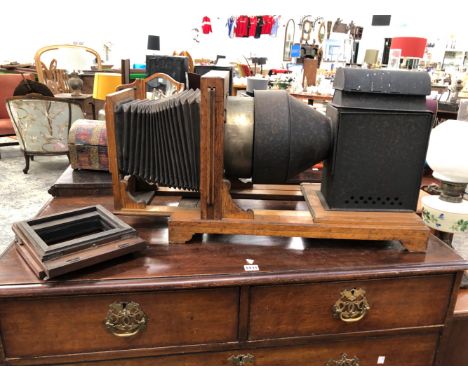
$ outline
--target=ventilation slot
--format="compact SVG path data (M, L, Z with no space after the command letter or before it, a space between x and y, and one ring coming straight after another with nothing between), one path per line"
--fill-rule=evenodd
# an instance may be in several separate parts
M403 205L403 204L399 197L393 196L377 196L379 197L371 196L357 196L351 195L343 202L347 205L352 206L359 206L363 208L369 207L370 209L384 206L388 206L391 208L395 208Z

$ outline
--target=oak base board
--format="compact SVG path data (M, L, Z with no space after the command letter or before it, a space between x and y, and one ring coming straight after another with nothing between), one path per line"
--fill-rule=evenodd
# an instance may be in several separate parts
M316 185L303 184L302 191L311 211L302 211L254 210L253 219L237 219L233 218L213 219L201 219L199 210L174 211L169 221L169 243L184 243L190 240L193 235L202 233L213 234L235 234L265 236L302 237L306 238L368 240L398 240L410 252L425 252L430 231L416 213L406 212L381 212L337 211L327 210Z

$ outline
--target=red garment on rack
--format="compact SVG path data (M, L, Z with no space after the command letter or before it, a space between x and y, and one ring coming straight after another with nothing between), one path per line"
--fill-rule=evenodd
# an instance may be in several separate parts
M266 15L264 16L263 17L263 25L262 29L261 34L270 34L274 23L274 18L275 17Z
M244 15L243 15L237 18L236 26L234 32L235 36L238 37L243 37L248 36L249 31L248 30L248 25L249 17Z
M202 30L203 34L207 34L212 33L211 21L209 17L205 16L204 16L202 20Z
M256 32L257 22L257 17L255 16L253 16L249 18L250 23L248 36L250 37L254 37Z

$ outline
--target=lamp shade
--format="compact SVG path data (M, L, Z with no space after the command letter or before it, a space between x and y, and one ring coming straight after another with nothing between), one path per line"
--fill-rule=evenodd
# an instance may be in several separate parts
M93 91L93 98L101 100L105 100L107 95L116 91L117 86L121 85L121 73L103 73L97 72L99 73L95 73Z
M443 181L458 183L468 183L468 163L466 159L466 154L468 139L468 122L453 120L448 120L434 127L431 133L426 159L433 172L434 177Z
M150 50L160 50L160 37L158 36L152 35L148 35L147 49Z
M427 38L413 37L392 37L391 49L401 49L401 57L419 58L423 58L427 42Z
M371 49L367 49L365 52L364 62L370 65L374 65L377 63L378 59L379 50Z

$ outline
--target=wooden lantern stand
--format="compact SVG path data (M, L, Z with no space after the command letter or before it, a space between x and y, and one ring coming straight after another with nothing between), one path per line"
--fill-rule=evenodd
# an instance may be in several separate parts
M120 214L169 216L169 243L184 243L192 239L194 234L232 234L336 239L371 240L398 240L409 252L425 252L430 231L415 212L374 212L336 211L328 210L317 184L302 184L299 188L295 186L268 186L256 185L246 190L231 190L231 183L224 178L224 121L227 75L223 77L223 72L211 72L201 78L200 165L200 194L163 188L142 193L141 199L134 196L135 180L130 177L124 180L118 172L115 138L114 111L115 105L123 101L136 98L137 89L128 89L112 94L107 98L106 109L108 136L109 165L112 175L115 212ZM235 197L243 198L305 200L310 211L257 209L244 211L235 201ZM150 201L159 195L172 195L181 197L179 206L151 205ZM193 202L198 195L200 200Z

